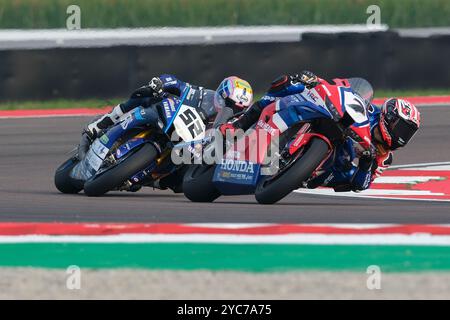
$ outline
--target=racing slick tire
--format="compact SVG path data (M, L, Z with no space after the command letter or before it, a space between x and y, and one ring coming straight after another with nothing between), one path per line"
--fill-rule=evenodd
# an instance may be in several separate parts
M219 191L216 188L213 183L213 177L215 169L215 166L199 165L192 165L187 171L184 176L183 183L183 190L184 194L187 198L193 202L212 202L216 199L221 195Z
M123 185L124 182L140 171L148 167L155 158L157 157L158 153L155 147L150 144L145 144L138 150L132 154L115 166L97 176L95 176L85 182L84 187L84 191L87 196L100 196Z
M61 166L58 167L55 173L54 179L54 183L57 189L61 192L67 194L75 194L79 192L83 189L83 181L72 178L70 174L73 168L78 164L79 160L75 157L73 157L64 162Z
M282 199L294 190L298 189L302 184L303 181L309 178L314 171L327 156L329 149L328 145L324 140L317 138L313 138L308 149L305 152L291 167L275 176L268 176L259 181L255 191L255 197L259 204L273 204Z

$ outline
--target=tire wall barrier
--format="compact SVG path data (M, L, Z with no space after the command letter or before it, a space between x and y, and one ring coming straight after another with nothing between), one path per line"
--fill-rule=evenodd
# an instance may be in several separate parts
M298 72L304 69L313 71L324 78L359 76L367 78L376 89L446 88L450 86L450 36L434 36L426 38L413 38L401 37L393 32L378 32L374 33L303 34L301 41L285 43L232 43L212 45L132 46L118 46L106 48L62 48L39 50L0 50L0 101L68 98L72 99L126 97L135 88L148 82L152 76L170 72L183 80L214 89L224 76L237 75L251 82L256 92L262 93L274 78L286 72Z

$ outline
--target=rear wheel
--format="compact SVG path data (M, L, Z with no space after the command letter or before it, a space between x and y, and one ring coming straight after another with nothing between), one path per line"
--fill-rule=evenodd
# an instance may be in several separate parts
M214 165L210 166L206 165L192 165L187 171L184 177L183 182L183 191L185 196L190 200L194 202L211 202L218 198L221 194L216 188L213 183L213 178L215 169Z
M83 181L78 180L71 178L70 174L72 170L80 161L75 157L73 157L64 162L60 167L56 170L54 178L54 183L56 187L60 192L68 194L75 194L83 189Z
M145 144L145 145L118 164L105 172L86 181L84 185L84 191L87 196L100 196L123 185L124 182L140 171L148 167L155 158L157 157L158 153L155 147L150 144Z
M309 178L314 171L327 156L329 148L326 142L321 139L314 138L309 147L302 156L298 159L288 168L284 171L280 172L275 176L265 176L258 184L255 193L255 199L261 204L273 204L282 199L294 190L300 187L303 181Z

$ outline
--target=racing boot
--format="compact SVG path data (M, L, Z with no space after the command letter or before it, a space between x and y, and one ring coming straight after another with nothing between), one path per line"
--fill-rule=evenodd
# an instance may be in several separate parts
M121 108L120 104L113 108L111 112L104 115L98 119L87 125L86 131L91 138L93 138L97 137L98 133L117 123L124 114L124 113Z
M162 178L164 179L159 179L152 182L151 187L161 190L165 190L170 189L175 193L179 193L183 192L182 187L182 182L175 183L172 179L166 180L168 179Z
M164 190L168 188L172 190L175 193L182 193L183 191L182 187L184 174L187 170L187 166L186 168L181 168L173 173L159 180L158 184L160 189Z

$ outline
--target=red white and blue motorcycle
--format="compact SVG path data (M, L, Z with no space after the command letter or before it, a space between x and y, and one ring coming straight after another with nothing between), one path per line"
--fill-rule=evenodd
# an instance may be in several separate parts
M323 80L313 89L283 98L269 105L264 109L255 126L240 137L237 143L227 149L218 163L210 164L201 164L190 166L184 176L183 191L187 198L196 202L210 202L222 195L231 195L254 194L257 201L262 204L274 204L310 180L316 177L333 165L336 149L350 138L361 152L372 152L370 126L366 108L373 95L372 87L365 79L353 78L351 79L335 79L333 84ZM300 121L280 133L274 121L280 109L280 104L287 108L294 106L291 111L295 111ZM204 146L204 151L216 147L212 142ZM275 152L270 152L270 146L277 140ZM227 120L227 117L221 117L219 112L218 120ZM220 112L227 113L225 109Z

